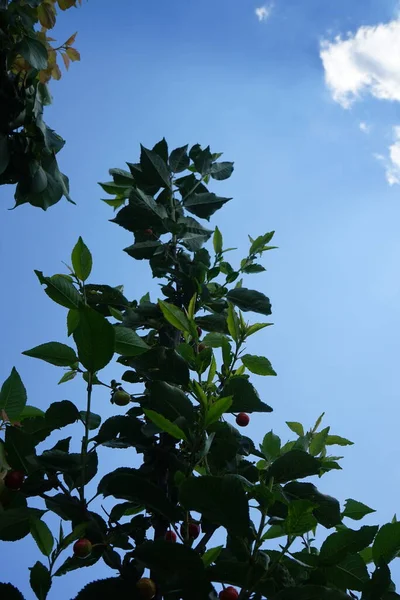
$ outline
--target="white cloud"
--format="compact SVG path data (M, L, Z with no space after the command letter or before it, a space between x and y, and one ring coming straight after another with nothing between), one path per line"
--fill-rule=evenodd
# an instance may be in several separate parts
M255 9L255 13L257 17L260 22L265 21L269 18L272 12L273 6L272 2L270 4L259 7Z
M344 39L339 35L332 41L325 40L321 44L320 56L325 70L325 81L331 91L333 98L345 108L349 108L353 102L363 94L369 93L376 98L395 101L400 101L400 17L386 24L359 28L355 34L350 34Z
M389 158L386 165L386 178L389 184L389 185L400 184L400 126L394 126L393 129L393 135L394 139L393 143L389 147Z
M362 121L362 122L359 123L359 128L362 132L367 134L370 133L371 129L371 126L367 124L368 123Z

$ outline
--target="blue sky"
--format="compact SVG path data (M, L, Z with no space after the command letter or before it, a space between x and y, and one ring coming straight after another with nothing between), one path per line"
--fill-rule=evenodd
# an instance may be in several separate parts
M60 16L55 35L61 42L78 29L76 45L82 56L59 81L51 84L55 104L47 110L46 121L68 141L60 156L61 169L69 175L76 208L63 201L44 214L28 206L7 213L13 202L13 189L1 189L3 212L0 241L3 285L0 306L3 317L0 380L5 380L14 364L25 382L30 403L45 409L51 401L70 399L83 408L84 387L79 381L57 386L60 370L20 355L21 351L51 340L65 341L65 311L46 298L33 272L34 268L50 274L61 272L79 235L83 237L94 256L93 283L124 284L127 297L140 298L149 288L156 298L157 289L144 266L121 252L130 242L130 234L108 222L113 212L99 200L104 196L96 182L108 180L107 170L137 159L139 143L151 146L165 135L171 148L188 143L210 144L213 151L223 151L227 160L235 160L235 175L227 182L216 184L215 191L234 198L215 218L228 246L238 246L231 261L242 259L247 249L247 237L275 229L278 250L266 256L268 272L248 280L248 286L258 288L272 298L274 327L256 336L249 351L269 356L279 377L255 380L264 400L273 406L275 412L251 423L248 432L258 440L272 428L285 440L290 436L284 420L297 420L310 427L322 411L332 431L354 440L355 446L344 449L343 471L330 473L318 483L321 490L341 499L360 499L378 511L364 522L382 523L398 511L399 482L397 469L400 326L399 239L400 202L398 145L400 58L394 58L393 43L400 43L398 4L392 0L326 0L276 0L264 21L254 11L263 6L249 0L186 2L176 0L143 2L92 0ZM2 546L2 574L32 598L25 570L41 557L32 540ZM70 600L87 581L112 573L99 566L88 572L76 572L56 581L51 597ZM133 460L125 451L105 450L101 455L110 469ZM105 392L98 392L93 409L107 416L115 413ZM104 378L119 377L119 367L109 367Z

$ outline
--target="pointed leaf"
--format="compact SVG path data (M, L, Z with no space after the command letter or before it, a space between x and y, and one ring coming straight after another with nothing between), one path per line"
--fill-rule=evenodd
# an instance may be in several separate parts
M214 163L211 168L211 177L216 180L224 180L229 178L232 174L234 167L232 162L222 162L218 163Z
M268 470L268 476L273 477L275 483L283 483L294 479L298 479L317 474L319 473L321 466L321 462L307 453L301 450L291 450L275 460Z
M142 354L151 348L144 340L138 336L136 332L129 328L118 325L114 327L115 337L115 353L125 356L136 356Z
M74 329L73 335L78 351L78 356L81 363L88 371L93 373L105 367L111 360L114 354L115 336L114 329L104 316L91 308L85 307L80 310L79 317L79 325Z
M400 522L396 522L394 523L388 523L382 526L379 530L374 541L372 549L374 562L377 566L382 558L388 565L400 552Z
M360 520L366 515L371 513L376 512L375 510L370 508L364 504L360 502L356 501L352 499L347 499L345 502L345 508L343 512L342 516L350 518L354 520Z
M171 153L169 159L169 165L173 173L178 173L186 170L190 163L189 157L187 153L188 145L174 149Z
M269 360L264 357L247 354L241 357L243 363L248 370L255 374L266 376L276 376L276 373L273 368Z
M78 241L73 250L71 255L72 265L76 275L83 282L87 280L90 275L92 268L92 256L89 250L83 241L82 237L79 237Z
M78 358L74 350L67 345L57 342L51 342L43 344L21 353L25 355L43 360L55 366L71 366L78 362Z
M0 411L4 410L9 419L15 420L20 414L25 406L27 399L27 395L26 390L17 370L13 367L10 375L4 382L0 391Z
M189 321L184 312L176 306L172 304L166 302L162 300L159 300L158 303L166 320L176 328L184 332L190 332L190 326Z
M54 542L53 536L49 528L45 522L40 519L36 519L31 522L31 529L30 527L31 534L35 541L40 551L46 556L50 556L53 548Z
M67 308L72 309L79 308L82 304L82 299L79 293L69 279L61 275L55 275L51 277L44 277L42 272L35 270L35 272L41 284L46 285L45 293L55 302Z
M268 298L263 293L245 288L236 288L229 291L227 295L227 300L231 302L243 311L251 311L266 315L271 315L271 304Z
M173 437L179 440L183 440L187 441L187 438L185 434L182 429L162 415L151 410L144 409L145 415L158 427L163 431L169 434Z
M218 400L211 405L206 414L205 425L206 429L208 427L213 423L219 420L222 415L230 410L232 403L232 397L223 397Z
M42 564L41 562L37 561L34 566L30 570L30 584L32 589L38 600L46 600L49 591L51 587L51 576L49 571L47 567Z

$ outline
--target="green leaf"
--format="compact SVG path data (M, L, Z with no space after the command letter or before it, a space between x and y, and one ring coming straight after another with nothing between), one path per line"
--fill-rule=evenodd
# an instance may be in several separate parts
M53 548L54 542L53 536L49 528L45 522L40 519L36 519L31 522L30 532L42 554L46 556L50 556Z
M206 414L205 425L206 428L210 426L213 423L219 420L223 413L229 412L232 404L232 397L223 397L218 400L211 405Z
M219 197L215 193L205 192L201 193L195 193L191 195L184 200L184 206L189 212L201 218L209 220L210 216L214 214L218 210L227 202L233 198Z
M42 564L41 562L37 561L34 566L30 570L30 584L32 589L38 600L46 600L49 591L51 587L51 576L49 571L47 567Z
M312 513L314 506L314 504L308 500L295 500L290 503L288 509L288 514L283 525L286 535L302 535L307 532L313 530L317 525L317 521Z
M82 299L79 293L69 279L61 275L55 275L51 277L44 277L42 272L35 270L35 272L41 284L46 285L45 293L55 302L67 308L72 309L79 308L82 304Z
M343 446L352 445L355 444L351 441L347 439L340 436L334 435L328 435L325 441L326 445L336 445Z
M205 345L210 347L212 348L216 348L223 347L224 343L227 337L223 334L215 332L210 332L202 340Z
M75 378L78 372L74 370L70 370L65 373L64 374L61 378L58 383L59 384L72 380Z
M92 256L89 250L83 241L82 237L79 237L78 241L75 246L72 252L71 257L72 265L76 275L83 282L87 280L90 275L92 268Z
M212 313L206 315L202 317L196 317L196 322L202 329L207 331L228 334L228 330L225 315L217 313Z
M202 514L205 518L213 523L221 525L234 535L241 536L246 536L250 525L248 501L242 485L235 476L227 475L221 477L206 476L198 477L191 477L183 481L180 487L180 503L188 510L193 510Z
M339 525L341 522L340 503L336 499L330 496L322 494L313 484L300 482L290 482L284 486L283 490L286 497L296 499L304 499L309 500L317 506L313 511L315 517L320 524L327 528Z
M329 583L343 589L349 589L359 591L363 591L365 585L369 580L368 570L364 561L359 554L353 554L348 556L342 561L339 564L332 567L325 568L324 571Z
M322 565L334 565L345 559L348 554L353 554L358 552L370 545L378 530L378 526L362 526L359 530L345 529L332 534L323 542L320 552L320 561Z
M224 546L219 546L209 549L203 554L202 559L204 566L207 567L209 566L217 560Z
M257 324L250 325L246 330L246 338L264 328L273 325L272 323L255 323Z
M240 335L240 326L238 317L231 303L228 303L228 307L227 324L229 333L235 342L238 342Z
M15 587L12 584L8 583L0 583L0 597L4 599L5 600L25 600L21 592Z
M17 541L27 536L30 531L30 523L32 516L34 513L33 509L29 509L24 507L12 508L0 513L0 540L5 541Z
M78 360L75 351L67 345L57 342L51 342L43 344L21 353L25 355L43 360L53 365L66 367L74 365Z
M257 392L253 385L249 381L247 376L235 376L229 379L222 392L222 396L233 396L233 402L231 408L231 412L235 413L238 412L271 412L272 408L261 401Z
M271 431L264 436L263 441L261 445L261 450L264 456L269 460L273 460L280 455L281 442L280 438Z
M299 436L302 437L304 436L304 429L302 424L297 422L286 422L287 426L295 433Z
M180 427L170 421L162 415L154 411L144 409L145 414L155 425L175 438L179 440L183 440L187 441L187 437Z
M150 481L146 475L140 473L138 470L125 467L121 467L103 477L98 486L98 493L107 496L111 495L117 498L130 501L145 506L147 510L154 511L162 515L171 522L175 522L180 520L182 516L181 511L176 505L169 500L165 493L161 488Z
M400 552L400 522L396 522L394 523L387 523L380 528L377 534L372 547L373 559L377 566L382 558L388 565Z
M169 164L170 168L173 173L178 173L186 170L190 163L190 160L187 153L188 145L174 149L171 153L169 159Z
M151 348L142 338L140 338L134 330L120 325L114 326L115 338L115 353L125 356L136 356L142 354Z
M366 515L371 513L376 512L375 510L370 508L364 504L360 502L356 501L352 499L347 499L345 502L345 508L342 514L343 517L347 517L354 520L360 520Z
M4 382L0 391L0 411L4 410L9 419L15 420L20 414L25 406L27 399L27 394L23 383L17 370L13 367L10 375Z
M101 416L92 412L80 411L80 416L83 423L85 423L87 418L87 414L88 414L88 424L89 430L93 430L98 428L100 426L101 422Z
M231 176L234 169L234 166L232 162L221 162L219 163L214 163L211 168L211 177L216 180L223 180L227 179Z
M268 359L264 357L247 354L241 357L243 363L252 373L265 376L276 376L276 373L272 367L271 363Z
M393 592L389 592L389 590L392 585L390 570L387 564L386 565L383 561L374 571L370 580L364 585L363 591L362 600L380 600L384 597L384 600L395 600L398 595ZM393 594L395 595L393 599Z
M32 459L35 455L35 449L32 437L19 428L10 426L6 428L5 439L5 450L8 464L14 469L29 473L32 469L33 463Z
M25 419L36 417L44 417L45 413L40 409L36 407L28 405L26 405L20 414L17 420L21 422Z
M290 450L290 451L276 459L269 468L267 473L269 477L273 477L275 483L284 483L291 480L303 478L309 476L318 474L321 467L321 462L307 453L301 450Z
M15 52L20 55L35 69L39 71L47 68L48 60L48 55L46 47L37 39L26 36L25 35L20 43L15 46Z
M221 254L223 250L223 237L218 227L215 227L213 238L213 244L214 250L216 254Z
M252 243L250 249L249 254L256 254L262 251L265 246L270 242L273 237L275 232L273 231L260 236L259 236L254 240L252 240Z
M78 351L78 356L81 363L88 371L93 373L105 367L111 360L114 354L115 338L114 328L103 315L90 308L86 307L80 310L79 323L75 329L73 335Z
M158 303L166 320L177 329L184 332L190 332L190 326L189 321L184 312L180 309L174 305L166 302L162 300L158 300Z
M170 188L171 186L171 179L169 171L165 161L161 158L157 152L148 149L141 145L140 165L145 176L149 178L152 183L163 187Z
M251 311L265 315L271 315L271 304L268 298L263 293L245 288L235 288L228 292L226 298L244 312Z
M329 426L319 432L312 434L312 437L309 448L310 455L316 456L322 452L325 448L326 442L330 429Z
M194 418L193 404L181 389L176 386L168 384L163 381L155 381L148 385L149 397L148 402L142 404L144 407L159 413L169 420L173 422L180 417L184 417L188 423L192 422Z

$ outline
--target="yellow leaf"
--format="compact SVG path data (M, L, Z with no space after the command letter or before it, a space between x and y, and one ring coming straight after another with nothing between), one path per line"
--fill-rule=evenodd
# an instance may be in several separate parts
M53 67L51 71L51 75L55 80L59 80L60 79L62 75L57 63L53 66Z
M67 54L66 53L62 53L61 55L65 66L68 71L68 69L70 64L70 60Z
M58 5L61 10L66 10L70 8L76 4L76 0L58 0Z
M55 65L56 63L56 52L53 48L49 48L48 51L48 63L49 67Z
M39 81L42 83L48 83L48 82L51 78L52 69L51 68L49 69L41 70L39 74Z
M64 46L71 46L75 41L77 34L77 32L76 32L71 36L70 36L66 42L65 41Z
M66 52L71 61L75 62L76 61L80 61L80 53L74 48L68 47L66 50Z
M51 29L55 26L56 18L55 7L47 3L43 3L38 6L37 12L40 23L45 29Z

